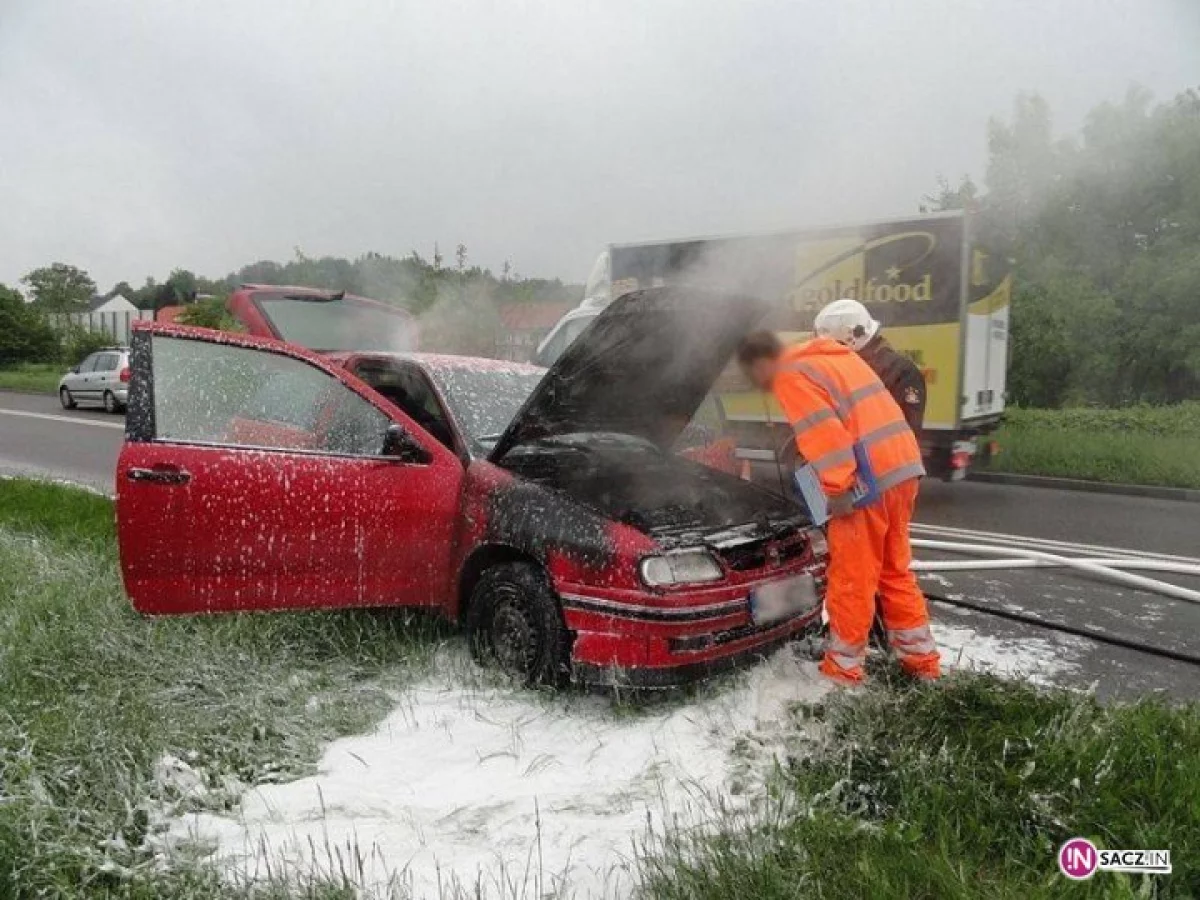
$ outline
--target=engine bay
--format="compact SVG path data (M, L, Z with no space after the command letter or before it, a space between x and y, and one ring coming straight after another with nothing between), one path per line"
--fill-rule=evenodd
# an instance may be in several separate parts
M663 451L647 441L631 436L589 434L539 441L516 448L505 457L504 467L525 479L562 492L605 517L633 526L667 544L683 544L734 528L744 529L758 537L808 524L801 508L770 492L739 479Z

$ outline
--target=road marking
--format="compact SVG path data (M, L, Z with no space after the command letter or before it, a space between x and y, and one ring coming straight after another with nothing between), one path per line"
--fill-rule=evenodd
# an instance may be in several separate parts
M29 418L90 426L124 430L124 423L96 420L62 415L3 409L0 409L0 414L12 416Z

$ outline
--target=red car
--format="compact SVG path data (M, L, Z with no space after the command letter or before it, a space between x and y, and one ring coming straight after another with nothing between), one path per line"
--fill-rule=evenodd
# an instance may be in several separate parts
M125 587L136 609L153 614L398 605L430 607L465 625L474 651L531 681L666 686L708 674L773 648L819 618L826 557L824 539L798 506L762 489L669 452L743 335L764 311L756 301L653 288L616 300L551 369L462 357L355 352L328 358L280 341L158 324L135 330L127 431L117 470L120 552Z

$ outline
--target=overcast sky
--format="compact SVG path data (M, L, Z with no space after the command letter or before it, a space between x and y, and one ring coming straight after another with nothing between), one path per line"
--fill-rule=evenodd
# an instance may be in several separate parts
M88 268L104 291L119 278L135 283L178 266L216 277L259 258L288 259L297 245L310 255L430 252L436 239L447 257L461 240L474 261L497 269L509 257L519 273L582 279L603 243L875 218L910 213L939 175L983 174L987 118L1008 112L1018 90L1038 90L1049 100L1060 132L1076 129L1089 108L1139 82L1161 99L1200 82L1200 0L494 0L322 0L0 0L0 281L13 284L30 268L60 260Z

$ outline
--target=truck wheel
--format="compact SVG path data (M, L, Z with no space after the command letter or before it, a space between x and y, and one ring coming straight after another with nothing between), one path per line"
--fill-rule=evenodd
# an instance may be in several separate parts
M483 573L471 594L465 624L472 652L476 659L486 665L493 665L518 678L527 685L558 685L564 681L569 672L570 639L554 593L543 572L532 563L510 562L494 566Z

